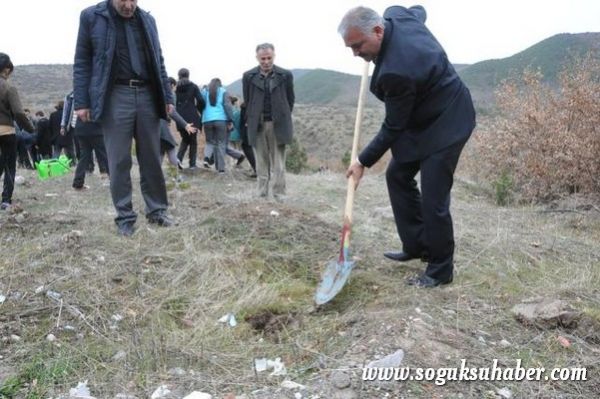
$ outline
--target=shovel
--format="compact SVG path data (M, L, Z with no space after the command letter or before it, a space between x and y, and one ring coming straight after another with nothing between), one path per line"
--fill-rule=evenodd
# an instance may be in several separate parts
M350 259L350 238L352 219L353 202L355 189L354 179L349 177L347 187L347 193L341 240L340 252L337 261L333 260L328 263L323 273L315 294L315 301L317 305L322 305L330 301L344 286L354 266L354 261ZM365 61L361 82L355 123L351 157L351 163L355 160L357 156L359 139L365 100L366 88L368 81L369 63Z

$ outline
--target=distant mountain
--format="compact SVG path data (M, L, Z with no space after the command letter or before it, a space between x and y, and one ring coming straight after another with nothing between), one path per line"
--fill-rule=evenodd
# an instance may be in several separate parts
M334 105L334 104L345 105L356 105L359 91L360 80L360 76L353 75L324 69L291 69L294 76L294 83L296 99L296 103L303 104ZM242 88L241 79L227 86L228 91L232 93L242 94ZM367 102L373 104L373 100Z
M470 89L479 109L490 108L493 104L493 91L500 82L513 74L520 74L526 67L539 68L549 83L555 83L560 70L575 57L594 50L600 57L600 33L582 33L578 34L559 34L544 40L525 50L507 58L483 61L472 65L458 64L454 67ZM296 100L297 104L356 106L360 80L359 76L323 69L292 69L295 81ZM37 110L41 109L47 111L52 110L55 103L72 89L72 65L21 65L16 67L12 79L22 94L24 106ZM242 96L241 79L227 85L228 92ZM370 95L366 105L380 107L380 103Z
M34 114L37 110L42 110L46 112L51 112L58 101L63 99L72 89L72 65L62 64L45 65L41 64L34 65L17 65L11 77L11 81L18 88L24 107L29 107Z
M483 105L491 101L493 97L493 90L501 81L515 74L520 74L527 68L539 68L547 82L552 83L556 82L558 74L573 59L591 51L596 53L600 58L600 33L558 34L542 41L512 56L507 58L482 61L457 70L463 80L471 90L476 101Z

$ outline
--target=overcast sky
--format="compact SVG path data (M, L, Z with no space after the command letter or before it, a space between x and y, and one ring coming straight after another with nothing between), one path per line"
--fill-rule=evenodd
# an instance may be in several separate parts
M376 0L361 1L345 0L263 0L259 1L237 0L138 0L138 6L152 13L157 21L167 72L174 77L180 67L189 67L191 78L198 83L205 83L214 77L220 77L225 84L240 78L242 73L255 65L254 50L257 43L272 42L276 49L276 64L286 68L325 68L356 74L361 74L361 60L353 57L337 33L337 26L344 13L354 6L365 5L381 13L390 5L424 5L428 14L427 25L444 47L452 63L473 63L487 59L507 57L557 33L600 32L600 0L511 0L495 1L473 0L423 0L419 2L399 2ZM98 1L92 0L1 0L0 51L8 53L16 65L29 64L72 63L80 11Z

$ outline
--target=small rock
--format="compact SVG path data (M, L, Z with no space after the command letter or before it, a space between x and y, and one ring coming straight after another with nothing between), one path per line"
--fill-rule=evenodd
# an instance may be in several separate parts
M40 294L44 291L45 287L42 285L40 286L38 286L35 290L35 294Z
M506 399L511 399L512 397L512 393L508 388L504 387L504 388L498 390L497 393L499 395L503 398Z
M163 398L170 394L172 392L168 389L168 385L161 385L152 393L151 398L152 399L158 399Z
M504 339L503 338L500 342L500 346L501 346L505 348L512 346L510 345L512 344L508 341Z
M121 350L117 352L112 358L113 361L119 361L124 359L127 357L127 353L125 351Z
M20 224L24 222L25 220L25 215L22 213L18 214L14 217L15 222L19 223Z
M6 300L6 296L5 296L1 294L0 295L0 304L4 303Z
M16 175L14 181L15 185L20 186L25 184L26 182L25 178L23 176L19 175Z
M579 320L582 314L573 308L565 301L553 299L544 299L536 298L527 300L520 304L513 307L512 312L517 320L526 325L532 325L544 329L560 327L572 328L576 327Z
M303 390L307 388L305 386L295 382L289 380L285 380L280 384L282 388L284 388L292 390L298 389L299 390Z
M56 340L56 336L52 334L48 334L46 338L46 340L50 342L54 342Z
M183 369L179 367L177 367L169 370L168 369L168 374L176 376L182 376L186 374L186 371Z
M297 399L302 399L302 394L298 392L297 391L294 395L294 398Z
M49 290L46 292L46 296L51 299L59 301L61 299L62 295L60 293L53 291Z
M10 336L10 340L13 342L17 342L21 341L21 337L17 335L13 334Z
M105 263L105 257L102 255L98 255L96 258L97 262L100 263Z
M340 371L335 371L331 376L331 381L333 386L338 389L343 389L347 388L351 386L351 380L349 375L344 372Z
M484 344L486 344L486 342L485 338L484 338L481 336L479 336L478 339L478 341Z
M368 368L383 367L399 367L403 359L404 355L404 350L400 349L394 353L383 358L375 361L370 362L366 367Z
M191 393L183 398L184 399L212 399L212 395L203 392L195 391Z
M273 209L270 213L271 216L277 217L279 216L279 212L278 212L274 210Z
M336 390L333 394L332 399L357 399L358 397L357 393L352 389L348 388L346 389L340 390Z

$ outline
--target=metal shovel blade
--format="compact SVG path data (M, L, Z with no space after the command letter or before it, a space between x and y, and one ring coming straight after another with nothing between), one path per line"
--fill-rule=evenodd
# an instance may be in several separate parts
M320 284L317 288L315 295L315 301L318 306L328 302L336 296L341 290L345 284L354 266L355 262L353 261L342 260L340 261L330 261L327 265L323 273Z

